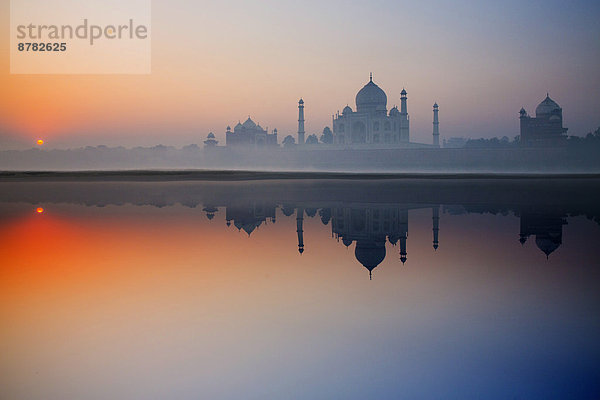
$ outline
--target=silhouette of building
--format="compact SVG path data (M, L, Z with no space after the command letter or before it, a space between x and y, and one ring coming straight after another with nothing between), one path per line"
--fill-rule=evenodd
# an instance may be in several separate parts
M217 146L218 142L215 137L215 135L211 132L210 132L207 137L207 138L204 142L205 148L211 148Z
M376 144L381 143L392 144L409 143L409 117L407 111L407 92L403 89L401 93L401 106L400 110L395 106L387 113L387 95L380 87L373 82L371 74L369 82L356 94L356 108L355 112L348 104L341 113L333 117L333 132L335 144Z
M267 222L269 219L272 223L276 223L276 205L268 203L257 202L243 206L226 206L226 222L228 227L232 224L239 230L243 230L249 235L262 224Z
M461 148L465 147L466 143L467 143L468 139L460 137L451 137L451 138L443 140L443 147L446 148Z
M520 222L520 237L519 241L523 246L530 235L535 235L535 244L547 257L557 249L562 243L562 227L568 223L561 214L526 212L521 213Z
M271 146L278 146L277 137L277 129L274 129L270 135L267 130L262 128L259 123L257 124L249 117L243 124L239 121L232 131L229 125L226 131L226 146L252 146L256 147Z
M536 107L536 117L530 117L523 107L520 111L520 143L525 146L536 146L559 145L565 142L567 129L563 127L562 108L553 100L547 94L546 98Z
M400 244L400 258L402 263L406 262L407 256L406 244L408 229L408 209L388 207L382 208L333 208L332 213L332 231L335 237L347 247L356 241L355 252L355 257L369 272L370 279L374 269L385 259L386 253L385 245L386 239L393 245Z

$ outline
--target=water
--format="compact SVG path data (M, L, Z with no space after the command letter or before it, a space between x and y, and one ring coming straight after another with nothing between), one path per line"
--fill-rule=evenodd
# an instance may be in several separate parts
M392 180L364 181L350 179L229 182L5 182L0 184L0 354L0 398L13 399L396 399L400 398L505 399L591 399L600 397L600 255L600 183L596 180Z

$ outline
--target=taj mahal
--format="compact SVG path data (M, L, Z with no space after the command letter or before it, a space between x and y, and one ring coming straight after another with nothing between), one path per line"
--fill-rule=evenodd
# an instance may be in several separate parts
M395 105L388 113L387 106L387 95L379 86L374 83L371 75L369 81L356 95L356 109L354 110L347 104L340 115L339 111L333 118L334 144L376 144L380 143L393 144L409 144L409 118L407 110L407 92L403 88L400 99L400 111Z
M332 116L332 123L334 140L332 144L340 146L379 148L409 147L414 148L439 147L439 121L438 116L439 108L436 102L433 107L433 135L432 144L410 143L410 123L409 119L407 91L403 89L400 94L400 109L395 105L387 112L388 98L385 92L374 81L371 73L368 82L357 92L355 99L355 109L347 105L339 112ZM304 115L302 98L299 107L299 145L303 136L303 123Z

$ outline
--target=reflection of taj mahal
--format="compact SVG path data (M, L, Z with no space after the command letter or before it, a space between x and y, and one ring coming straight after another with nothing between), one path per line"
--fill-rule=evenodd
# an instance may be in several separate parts
M388 254L386 246L398 247L396 253L400 262L404 264L408 258L407 244L408 240L408 215L411 210L431 209L433 249L437 250L439 246L440 205L413 206L390 204L347 204L343 203L321 204L283 204L279 207L275 202L263 201L257 201L249 203L237 203L226 206L226 222L228 227L232 225L249 236L257 229L269 223L275 223L278 207L284 216L295 219L298 251L301 255L305 251L304 234L304 226L305 218L319 217L323 225L331 224L331 236L348 247L355 243L354 253L356 260L366 268L371 276L374 269L382 263ZM547 257L562 244L562 227L566 222L563 214L523 209L517 213L521 221L520 241L523 245L529 236L535 235L535 244ZM207 204L203 209L209 219L213 219L218 209L214 204ZM464 208L458 211L449 207L450 214L461 214L470 212Z
M370 277L372 272L386 258L386 242L395 247L399 245L398 258L404 264L407 260L408 216L410 208L397 205L356 205L324 207L317 207L283 204L281 210L284 216L295 218L296 224L298 251L301 255L305 251L304 242L304 217L314 217L318 214L322 223L327 226L331 222L332 236L343 243L347 247L355 243L355 257L369 272ZM231 205L226 207L226 220L227 226L233 225L240 231L244 231L249 236L258 228L264 224L271 223L276 223L276 213L277 205L269 202L257 202L250 204ZM433 224L433 248L437 250L439 243L438 239L439 223L439 206L432 206ZM207 205L204 209L212 220L217 209L214 205Z

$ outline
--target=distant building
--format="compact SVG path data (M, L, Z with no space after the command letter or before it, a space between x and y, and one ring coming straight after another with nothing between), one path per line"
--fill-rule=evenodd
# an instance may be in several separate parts
M527 146L550 145L558 145L564 142L566 136L567 128L563 128L562 112L562 108L554 101L548 96L536 107L536 117L530 117L523 107L520 111L520 141L522 145Z
M257 124L249 117L243 124L239 121L232 131L229 125L226 131L226 146L253 146L257 147L268 146L278 146L277 137L277 129L274 129L272 134L269 134L267 130L262 128L259 123Z
M468 140L467 138L457 137L451 137L451 138L443 140L443 147L446 148L464 148Z
M333 126L334 144L374 144L383 143L394 144L409 143L409 117L407 111L407 92L402 89L400 110L395 106L387 113L387 95L380 87L373 82L371 74L370 81L356 94L356 111L347 105L341 113L333 117Z
M215 137L215 135L211 132L210 132L207 137L207 140L204 141L204 144L206 148L213 147L217 146L218 142Z

